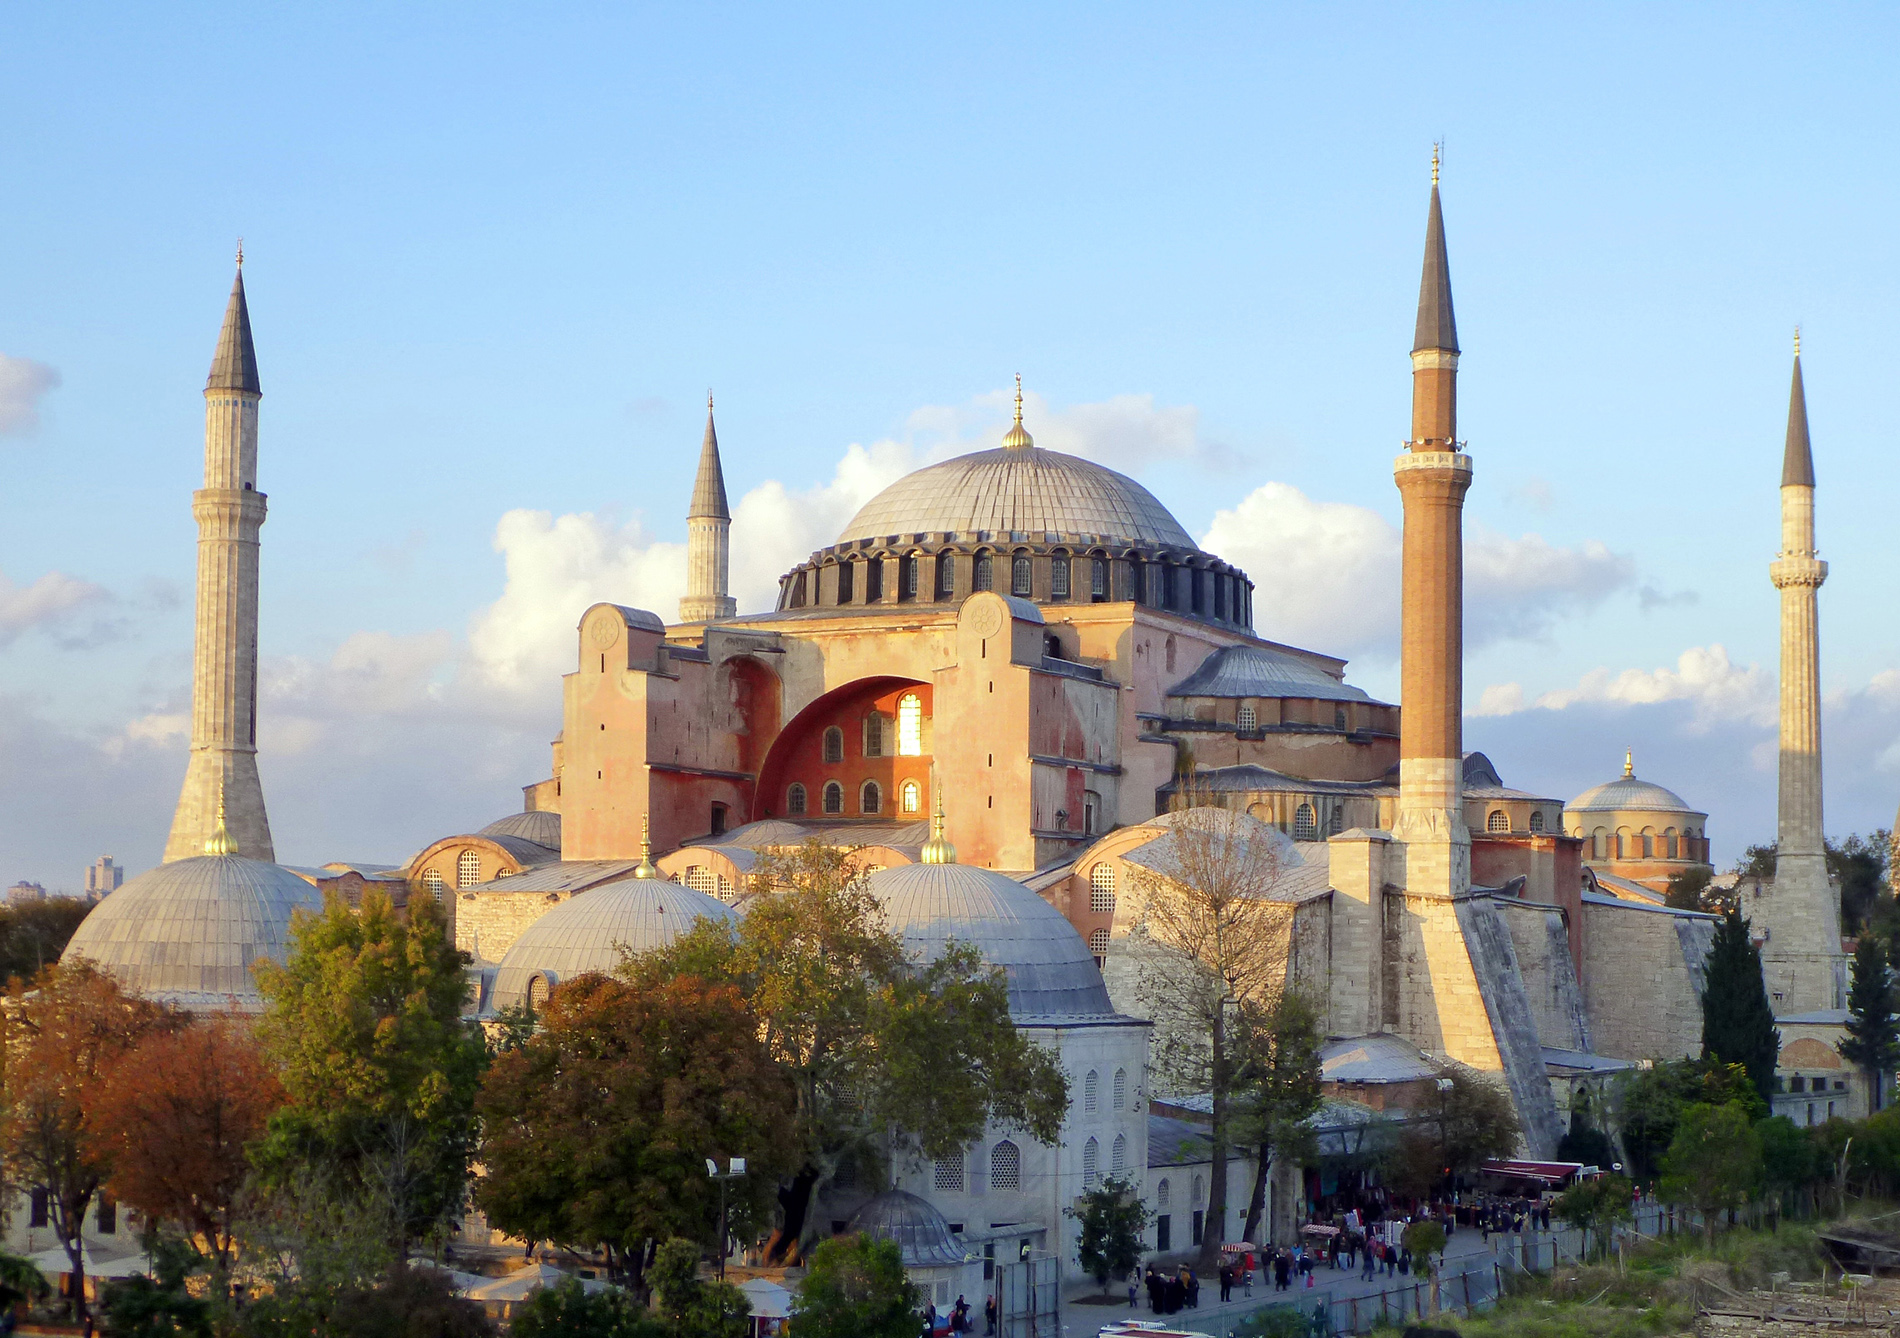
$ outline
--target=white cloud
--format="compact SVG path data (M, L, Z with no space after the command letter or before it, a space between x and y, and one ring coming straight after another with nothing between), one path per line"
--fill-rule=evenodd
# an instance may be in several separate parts
M1675 666L1646 670L1630 668L1615 673L1603 666L1584 674L1574 687L1549 690L1531 699L1517 682L1485 687L1473 716L1503 716L1530 710L1562 711L1584 703L1626 707L1679 701L1690 706L1690 727L1701 730L1732 722L1761 728L1774 725L1777 717L1777 681L1758 665L1737 666L1720 643L1683 650Z
M0 572L0 645L8 644L27 630L55 628L69 620L76 611L105 602L108 597L103 588L57 571L44 574L27 586L19 586Z
M45 394L61 383L59 373L52 367L27 358L0 354L0 435L28 433L38 426L40 403Z
M1201 545L1242 567L1256 583L1255 624L1261 635L1336 654L1393 658L1398 641L1401 537L1397 528L1381 514L1354 504L1316 501L1288 484L1270 483L1257 488L1232 509L1217 511ZM1513 538L1473 525L1467 534L1465 575L1466 645L1545 635L1562 616L1592 606L1633 582L1633 564L1594 540L1575 548L1559 547L1534 534Z

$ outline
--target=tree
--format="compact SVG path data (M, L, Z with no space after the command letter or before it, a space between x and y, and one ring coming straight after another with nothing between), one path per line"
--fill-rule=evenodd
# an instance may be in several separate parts
M109 1282L101 1298L102 1330L112 1338L207 1338L213 1331L212 1305L205 1297L195 1294L190 1279L204 1271L205 1260L188 1242L162 1234L150 1243L151 1272Z
M1235 1050L1240 1057L1234 1086L1233 1125L1235 1142L1256 1148L1257 1164L1241 1239L1258 1241L1273 1161L1286 1158L1296 1164L1311 1158L1318 1142L1310 1120L1322 1105L1320 1013L1309 998L1288 991L1268 1009L1250 1003L1239 1010Z
M1764 1104L1771 1099L1779 1040L1763 979L1759 950L1750 938L1748 921L1733 909L1719 921L1704 969L1703 1020L1703 1057L1743 1065Z
M373 1287L352 1289L338 1297L329 1331L339 1338L494 1338L497 1330L480 1303L458 1296L454 1279L434 1268L407 1268L399 1265L390 1269Z
M921 1291L908 1280L897 1243L861 1235L824 1239L811 1254L809 1270L797 1287L792 1308L792 1329L802 1338L916 1338L922 1323Z
M1736 1105L1711 1106L1695 1103L1682 1112L1674 1140L1664 1158L1660 1194L1665 1201L1694 1208L1703 1215L1706 1234L1712 1241L1718 1214L1744 1205L1755 1193L1762 1175L1762 1141L1746 1114Z
M238 1202L247 1172L245 1148L263 1133L268 1118L284 1102L284 1092L244 1021L226 1014L198 1019L184 1028L153 1031L110 1067L88 1118L89 1127L113 1150L113 1170L108 1187L116 1198L153 1220L175 1223L204 1243L222 1275L231 1265Z
M0 1157L14 1186L46 1190L50 1226L71 1262L73 1314L80 1319L86 1312L81 1228L86 1210L112 1171L111 1146L88 1127L86 1113L97 1100L109 1068L149 1032L169 1022L158 1006L126 994L111 978L86 962L53 965L40 973L29 993L16 977L10 987L5 1013L4 1075L0 1077Z
M777 890L755 899L738 927L703 921L669 946L627 961L622 974L637 982L686 974L737 986L758 1018L765 1047L791 1079L796 1098L793 1173L779 1188L780 1221L767 1248L768 1259L794 1261L805 1246L812 1195L844 1165L855 1163L874 1175L877 1161L908 1153L945 1157L974 1141L990 1122L1024 1130L1044 1143L1056 1143L1068 1102L1067 1081L1053 1055L1014 1027L1009 1018L1006 978L968 945L953 944L932 963L912 962L891 930L854 857L813 841L791 853L762 860L756 877Z
M239 1271L253 1285L253 1297L242 1310L243 1331L254 1338L303 1338L340 1332L333 1324L346 1296L373 1290L398 1259L391 1242L388 1207L359 1184L347 1182L342 1172L326 1166L289 1166L279 1177L255 1180L241 1197L238 1215Z
M25 1259L0 1251L0 1311L8 1311L20 1303L40 1300L50 1293L50 1285L37 1266Z
M570 1278L557 1286L540 1289L517 1309L510 1321L509 1338L662 1338L661 1328L623 1291L612 1288L589 1294L578 1278Z
M332 1166L387 1204L396 1259L407 1258L407 1243L450 1218L461 1209L475 1130L473 1104L487 1054L477 1029L461 1015L469 987L462 971L469 958L453 946L440 910L429 897L411 900L406 920L399 920L386 893L370 890L356 913L338 896L328 896L322 915L295 917L285 965L261 962L256 972L268 1009L258 1033L280 1072L291 1103L273 1116L258 1160L269 1175L278 1179L296 1165Z
M1808 1189L1826 1177L1829 1169L1827 1155L1811 1133L1785 1116L1777 1116L1757 1122L1756 1129L1762 1141L1764 1186L1780 1196Z
M56 963L80 924L93 907L92 902L70 897L49 897L44 899L0 906L0 983L13 979L32 980L48 966Z
M1671 908L1700 912L1710 909L1704 899L1712 879L1710 872L1702 867L1676 872L1670 876L1664 903Z
M1848 999L1849 1018L1846 1036L1838 1047L1842 1056L1867 1072L1872 1110L1877 1112L1882 1106L1883 1074L1900 1066L1900 1019L1896 1019L1894 987L1885 951L1873 934L1864 934L1857 940Z
M1594 1248L1598 1253L1607 1245L1616 1224L1632 1217L1633 1187L1630 1179L1619 1174L1610 1173L1577 1182L1559 1196L1553 1206L1554 1215L1583 1232L1586 1255Z
M1692 1104L1736 1105L1750 1122L1765 1118L1770 1112L1741 1064L1725 1064L1708 1058L1659 1063L1648 1069L1625 1072L1616 1088L1615 1105L1623 1144L1633 1179L1648 1183L1661 1174L1661 1161L1674 1139L1682 1111Z
M1430 1280L1430 1311L1435 1314L1439 1306L1438 1266L1434 1262L1434 1256L1441 1256L1447 1244L1446 1232L1440 1223L1428 1217L1409 1224L1401 1235L1401 1246L1410 1253L1413 1272L1424 1276Z
M1573 1112L1572 1125L1559 1142L1556 1154L1558 1161L1576 1162L1587 1167L1591 1166L1608 1170L1616 1160L1616 1149L1610 1137L1600 1130L1578 1120Z
M1742 878L1759 879L1773 879L1775 870L1778 842L1746 846L1742 856L1732 870Z
M1096 1279L1106 1298L1110 1281L1127 1275L1137 1266L1143 1249L1143 1233L1152 1215L1130 1180L1109 1175L1097 1187L1084 1190L1079 1207L1066 1208L1064 1214L1080 1222L1079 1253L1082 1269Z
M706 1282L699 1277L700 1248L692 1241L675 1238L666 1241L657 1249L651 1273L653 1285L653 1314L663 1332L671 1338L747 1338L751 1328L748 1301L740 1290L722 1282Z
M658 982L627 982L593 974L563 983L548 1002L541 1027L523 1046L500 1056L485 1078L478 1106L485 1130L480 1154L485 1170L474 1194L493 1224L524 1238L604 1251L616 1272L627 1268L638 1283L648 1242L680 1237L711 1243L719 1202L718 1186L705 1174L707 1158L746 1157L752 1174L729 1185L733 1215L742 1222L762 1218L777 1173L791 1161L792 1085L759 1037L759 1024L736 989L685 976Z
M1213 805L1197 786L1183 783L1165 834L1143 850L1151 870L1132 879L1138 899L1125 949L1137 968L1137 996L1156 1025L1154 1052L1159 1071L1174 1089L1211 1094L1209 1191L1198 1266L1207 1275L1217 1270L1227 1214L1227 1163L1233 1135L1232 1100L1242 1061L1230 1036L1232 1014L1247 1006L1275 1010L1287 986L1295 902L1280 892L1287 842L1278 832L1253 818Z
M1838 845L1831 841L1824 841L1827 870L1840 886L1842 933L1858 936L1881 903L1893 900L1887 884L1892 832L1886 829L1877 829L1867 837L1852 833Z

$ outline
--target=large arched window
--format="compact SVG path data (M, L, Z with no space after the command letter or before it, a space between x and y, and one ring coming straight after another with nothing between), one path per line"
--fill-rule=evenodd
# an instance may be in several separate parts
M1528 820L1529 831L1533 833L1542 833L1546 831L1546 819L1542 810L1533 810Z
M1503 809L1494 809L1488 814L1486 822L1486 830L1490 833L1507 833L1512 829L1508 814Z
M1102 602L1107 598L1108 571L1107 559L1093 556L1090 560L1090 593L1093 602Z
M1097 1071L1091 1069L1086 1073L1084 1085L1084 1113L1094 1113L1098 1110L1099 1100L1099 1077Z
M1343 806L1335 805L1328 818L1327 829L1329 835L1339 835L1344 829L1345 816Z
M475 886L481 881L480 870L480 857L478 852L472 849L465 849L458 855L456 882L458 889Z
M1012 561L1011 594L1020 597L1030 597L1032 589L1032 568L1030 556L1017 554Z
M1113 865L1105 861L1094 866L1090 873L1090 910L1094 913L1113 913L1116 908L1116 879Z
M868 758L875 758L883 756L885 751L884 738L884 718L880 713L872 712L863 721L863 755Z
M539 971L530 976L527 987L526 1002L532 1012L538 1013L544 1008L550 992L547 976Z
M1110 933L1107 929L1099 928L1091 931L1088 941L1091 952L1095 958L1099 970L1105 968L1107 955L1110 943Z
M1244 732L1254 731L1257 727L1257 715L1255 706L1251 703L1241 703L1237 709L1237 729Z
M432 867L425 872L423 881L426 889L434 901L441 903L443 899L444 885L444 880L441 870Z
M915 814L921 812L921 788L917 780L907 780L900 786L900 810L906 814Z
M1117 1134L1111 1147L1110 1171L1119 1175L1127 1169L1127 1157L1128 1141L1125 1134Z
M1100 1155L1098 1140L1092 1136L1086 1141L1083 1150L1083 1172L1085 1188L1092 1189L1097 1187L1100 1177L1099 1161Z
M876 815L881 813L881 789L876 781L868 780L862 783L860 794L860 812L864 815Z
M1122 1110L1126 1108L1127 1090L1127 1069L1118 1069L1113 1079L1113 1109Z
M1165 1212L1170 1206L1171 1188L1170 1181L1166 1178L1162 1178L1156 1186L1156 1209Z
M992 555L986 552L975 555L973 571L973 589L977 591L990 591L993 587L993 578Z
M685 884L693 890L708 895L715 895L720 880L713 870L705 866L688 866L685 872Z
M1021 1183L1021 1150L1011 1141L1006 1139L996 1144L991 1152L989 1181L991 1190L1010 1191L1019 1191Z
M1071 573L1070 558L1065 555L1057 555L1051 559L1051 598L1055 600L1068 600L1070 596L1070 579Z
M943 553L938 555L935 561L935 584L936 600L943 601L953 598L955 591L953 554Z
M847 562L839 565L837 583L837 604L847 605L853 602L854 575L856 566L856 562Z
M907 693L899 700L897 725L898 733L898 756L921 756L923 752L923 716L920 697L914 693Z
M823 761L827 763L837 763L843 761L843 733L841 728L833 725L824 731L822 746Z
M900 600L907 601L915 600L918 596L920 556L913 554L903 556L900 560L899 573L900 578L899 595Z
M824 814L837 815L842 813L843 805L843 793L842 786L836 781L826 782L822 795L822 805Z
M807 813L807 794L806 787L801 783L793 783L789 788L787 794L787 815L801 816Z
M1293 823L1293 836L1296 841L1312 841L1317 839L1318 833L1315 811L1310 803L1302 802L1296 810Z
M937 1192L962 1192L965 1187L965 1156L960 1150L948 1157L937 1160L934 1167L933 1185Z

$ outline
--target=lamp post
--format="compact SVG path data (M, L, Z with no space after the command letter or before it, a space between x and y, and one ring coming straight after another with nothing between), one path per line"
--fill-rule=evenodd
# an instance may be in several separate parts
M727 1169L722 1171L717 1160L708 1157L705 1161L709 1178L718 1182L720 1190L719 1238L719 1276L721 1283L725 1281L727 1257L729 1253L727 1226L727 1181L745 1176L747 1164L745 1158L732 1158L727 1161Z

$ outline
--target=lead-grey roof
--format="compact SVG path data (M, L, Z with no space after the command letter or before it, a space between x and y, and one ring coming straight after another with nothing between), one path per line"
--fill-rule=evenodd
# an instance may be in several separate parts
M741 825L715 837L705 837L690 843L696 846L715 847L737 847L758 851L802 845L805 841L816 838L829 845L841 847L879 845L903 849L918 848L928 839L929 825L927 821L856 821L852 822L820 821L803 822L779 818L768 818Z
M1629 776L1593 787L1571 800L1565 806L1567 812L1606 812L1620 810L1651 811L1702 815L1677 794L1660 785Z
M895 482L866 504L839 535L839 543L918 533L955 533L968 537L986 531L1005 541L1012 532L1040 538L1048 533L1193 549L1198 546L1165 507L1139 483L1117 472L1084 459L1041 448L997 449L969 454L920 469Z
M893 1241L899 1246L905 1268L958 1266L965 1263L968 1256L952 1235L947 1221L938 1210L922 1198L901 1190L890 1190L863 1204L850 1221L850 1230L873 1238Z
M322 897L309 882L280 866L237 856L200 856L167 863L131 879L99 903L84 920L63 953L62 960L89 959L118 979L128 990L154 1000L196 1009L236 1008L253 1011L262 1006L251 967L260 958L284 961L293 911L321 912Z
M500 963L490 998L492 1008L504 1008L525 1001L531 977L544 973L554 985L591 972L610 973L620 964L622 947L635 954L665 945L703 919L732 923L738 918L731 908L712 897L673 882L657 879L634 879L630 876L577 894L534 921L507 952Z
M1439 190L1435 181L1432 188L1428 217L1428 227L1413 351L1434 350L1460 351L1457 340Z
M509 836L529 841L547 849L559 851L561 847L561 815L557 812L538 810L512 813L481 828L476 835L489 836Z
M234 282L206 386L206 390L237 390L261 395L261 390L240 262Z
M720 458L711 402L709 397L707 420L693 493L689 507L688 518L731 519Z
M1299 657L1258 645L1239 644L1225 647L1208 656L1195 670L1167 691L1169 697L1260 698L1291 698L1344 701L1372 701L1367 693L1338 679Z
M1321 1048L1320 1055L1323 1079L1328 1082L1365 1083L1391 1083L1415 1081L1438 1076L1438 1071L1415 1046L1395 1035L1373 1034L1355 1037L1329 1039Z
M1003 968L1007 977L1011 1017L1018 1022L1079 1018L1100 1020L1117 1016L1093 956L1080 934L1059 911L1020 883L998 872L962 864L915 864L890 868L871 875L867 884L884 909L890 929L902 937L906 950L926 962L935 960L953 940L972 944L989 964Z
M1805 399L1804 381L1800 359L1797 351L1792 376L1789 413L1784 455L1784 470L1780 486L1800 486L1813 487L1815 483Z

